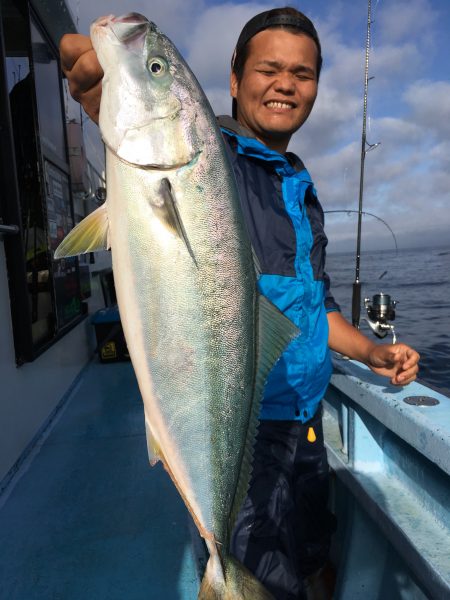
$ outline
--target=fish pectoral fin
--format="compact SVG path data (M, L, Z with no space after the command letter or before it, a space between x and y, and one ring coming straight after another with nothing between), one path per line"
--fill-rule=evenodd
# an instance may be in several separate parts
M151 430L150 426L145 418L145 429L146 433L147 447L150 465L153 466L162 459L162 455L160 447Z
M103 204L79 223L63 240L54 253L54 259L58 259L90 252L105 250L110 249L109 234L109 225L106 204Z
M177 204L170 182L167 178L161 180L160 196L160 200L163 200L157 205L152 205L155 216L175 235L177 235L184 243L196 267L198 267L197 262L190 243L183 223L178 209Z

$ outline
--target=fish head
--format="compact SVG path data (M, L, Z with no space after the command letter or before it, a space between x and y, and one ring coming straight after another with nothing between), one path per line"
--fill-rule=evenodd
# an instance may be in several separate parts
M132 13L119 17L111 15L97 19L91 26L91 39L104 72L99 120L100 128L106 147L120 158L134 165L159 168L171 168L185 165L192 161L201 150L202 143L196 132L196 104L202 101L202 93L192 74L183 59L169 39L148 18L136 13Z

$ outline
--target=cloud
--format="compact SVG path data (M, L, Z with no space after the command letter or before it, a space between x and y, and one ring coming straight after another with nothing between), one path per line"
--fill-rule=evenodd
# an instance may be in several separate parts
M227 87L230 69L231 58L237 39L242 28L251 17L265 9L265 5L256 3L238 4L225 3L205 10L199 14L194 27L191 32L189 44L187 48L186 59L199 80L207 87Z
M198 16L205 10L206 2L202 0L164 0L164 2L154 2L150 3L146 0L135 0L131 3L117 0L94 0L67 0L76 23L79 19L79 32L88 35L90 24L99 16L111 14L118 16L131 11L142 14L152 21L181 49L189 39Z
M450 83L447 81L429 81L424 80L413 82L403 94L403 99L409 107L411 111L411 118L437 135L450 135Z
M448 242L450 191L450 84L447 80L445 60L436 60L440 43L448 44L445 21L449 13L447 4L422 0L374 2L370 67L370 75L375 77L369 87L367 138L370 143L381 141L381 146L366 155L364 207L387 221L394 231L401 245L444 240ZM316 105L308 121L293 138L289 148L301 156L311 173L324 209L357 208L359 191L366 12L366 3L355 3L348 0L304 0L301 9L312 17L321 38L324 62ZM231 55L240 29L250 17L274 4L266 2L228 2L211 4L206 0L168 0L150 5L147 0L137 0L129 7L155 21L180 49L205 90L216 113L230 113L228 82ZM356 217L327 215L328 233L333 243L353 249L356 229ZM82 26L86 33L88 22L102 14L124 12L122 2L70 0L75 16L78 5ZM364 219L364 244L375 247L393 247L390 232L373 218Z
M398 44L407 41L414 41L415 43L428 44L432 36L432 32L436 24L438 17L438 12L433 8L432 3L428 0L398 0L394 3L381 3L374 17L376 21L378 34L382 42Z
M401 244L414 245L426 240L428 244L436 233L435 242L448 242L450 190L449 156L450 108L450 84L446 81L422 80L424 72L428 72L432 55L423 50L429 47L437 15L428 1L418 0L407 4L398 3L394 11L379 11L376 21L377 31L382 30L370 54L370 75L376 75L369 87L369 98L367 139L370 143L381 141L381 146L365 156L364 208L387 221L395 232ZM325 209L349 208L357 209L359 192L363 87L363 48L354 48L350 40L339 33L346 30L338 10L324 25L328 35L322 38L328 58L316 105L309 121L293 139L292 147L301 154L311 172ZM330 248L341 249L354 245L355 226L354 217L327 215L328 233L331 239ZM388 230L368 216L364 221L365 243L377 248L377 241L392 244ZM408 28L396 24L397 7L401 10ZM422 28L426 29L428 35L422 36Z

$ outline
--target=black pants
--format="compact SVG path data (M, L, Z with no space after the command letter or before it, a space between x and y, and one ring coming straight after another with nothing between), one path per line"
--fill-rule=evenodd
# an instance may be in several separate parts
M324 446L320 408L315 416L305 425L298 421L261 421L255 447L253 471L248 493L237 519L232 537L231 551L261 581L277 600L299 600L305 597L302 579L320 568L327 560L331 535L335 529L335 518L328 510L328 463ZM308 441L308 431L312 427L316 441Z

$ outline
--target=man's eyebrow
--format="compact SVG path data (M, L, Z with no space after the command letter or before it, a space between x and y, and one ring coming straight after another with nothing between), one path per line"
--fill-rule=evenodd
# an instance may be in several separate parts
M279 69L283 68L283 66L280 62L272 60L262 60L257 63L256 62L256 66L264 65Z

